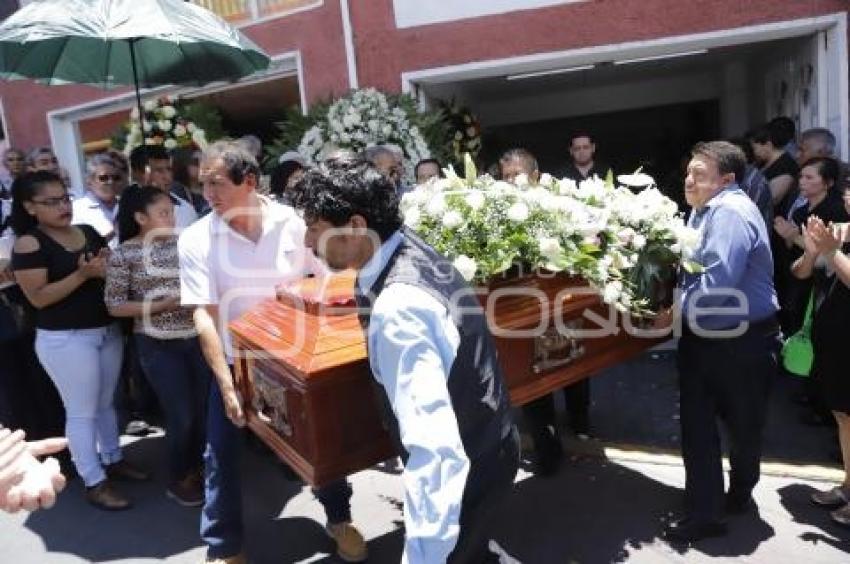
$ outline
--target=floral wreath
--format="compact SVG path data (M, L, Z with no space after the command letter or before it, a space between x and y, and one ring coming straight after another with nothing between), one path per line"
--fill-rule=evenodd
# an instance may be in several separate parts
M130 121L124 125L123 152L128 155L135 148L141 145L161 145L169 150L178 148L205 149L209 142L209 131L199 123L195 113L212 121L213 129L220 129L220 117L217 110L204 106L200 102L186 103L180 100L166 95L155 99L148 100L143 103L144 118L140 126L139 119L139 110L135 106L130 112Z
M457 166L461 166L464 160L464 155L468 154L475 160L482 149L481 125L476 115L471 112L467 107L460 105L453 99L451 102L440 102L439 106L443 112L447 123L450 147L450 155L453 161Z
M412 98L406 96L390 97L373 88L367 88L354 91L329 105L326 111L317 115L314 125L305 131L296 149L310 165L316 165L335 149L346 149L358 152L375 145L394 145L404 153L404 178L410 184L413 180L413 170L418 161L431 157L431 151L420 127L422 120Z

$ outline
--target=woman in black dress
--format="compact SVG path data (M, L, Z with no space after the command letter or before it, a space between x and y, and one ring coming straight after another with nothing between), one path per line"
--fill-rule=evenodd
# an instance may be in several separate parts
M814 362L811 376L821 388L823 397L834 416L838 425L839 439L845 470L845 476L842 484L827 491L814 493L811 501L821 506L835 508L830 515L836 522L850 526L850 436L850 379L847 374L846 359L846 337L844 330L850 310L850 236L847 223L833 223L828 225L816 216L810 216L803 232L805 250L803 254L792 266L792 273L799 279L814 278L815 304L812 327L812 339L814 351ZM850 190L844 193L844 202L850 213ZM838 175L838 166L835 162L828 172L834 172L834 181Z

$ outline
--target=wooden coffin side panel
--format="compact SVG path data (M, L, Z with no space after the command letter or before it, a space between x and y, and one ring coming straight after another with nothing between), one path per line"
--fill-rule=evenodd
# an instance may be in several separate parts
M367 363L363 360L336 370L316 380L316 386L304 380L270 357L250 354L238 360L236 367L236 383L243 396L248 426L307 482L315 486L320 486L340 477L374 465L397 454L390 438L382 423ZM237 340L237 349L246 350L245 345Z

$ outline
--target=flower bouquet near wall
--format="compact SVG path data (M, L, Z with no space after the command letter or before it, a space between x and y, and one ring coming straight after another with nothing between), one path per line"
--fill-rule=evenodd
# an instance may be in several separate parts
M449 168L444 179L437 179L403 196L401 204L406 224L449 259L466 279L474 283L485 283L519 265L523 268L565 273L582 278L599 291L604 302L614 306L620 311L646 317L664 305L658 285L670 283L664 277L680 264L698 269L689 259L698 240L696 232L686 227L675 203L664 196L653 186L636 194L627 188L606 183L596 177L578 184L568 179L559 180L545 174L537 185L532 185L521 175L513 184L477 174L471 160L467 155L466 176L462 178Z
M462 166L465 154L469 154L475 161L482 148L481 127L479 120L467 107L461 106L454 100L450 102L441 101L438 106L444 114L448 129L449 161L457 166Z
M345 149L358 152L370 146L382 144L396 146L405 154L405 181L413 183L413 169L420 160L434 156L441 158L440 147L445 146L446 127L442 112L420 112L413 98L407 95L387 95L371 87L353 91L346 96L330 103L320 103L313 106L307 116L301 116L297 110L290 110L277 125L279 134L268 150L271 162L275 162L278 155L288 150L297 149L311 165L320 162L335 149Z
M163 145L166 149L185 148L204 149L209 142L224 135L221 116L217 109L199 101L187 102L166 96L149 100L143 103L144 117L140 125L138 109L134 107L130 113L130 119L113 139L113 145L121 149L128 155L136 147L143 144L150 145Z

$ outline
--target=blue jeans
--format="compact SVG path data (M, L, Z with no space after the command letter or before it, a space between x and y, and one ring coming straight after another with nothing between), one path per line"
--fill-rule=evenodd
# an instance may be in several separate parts
M207 420L207 444L204 456L205 466L205 501L201 517L201 539L208 546L207 558L223 558L239 554L243 547L243 533L240 456L241 452L240 430L227 418L219 386L214 382L210 387ZM342 479L312 491L323 506L329 523L351 521L350 509L351 487L346 479Z
M159 401L165 416L169 474L172 483L182 480L201 467L205 441L206 421L206 410L212 373L203 355L197 338L177 339L158 339L136 333L135 340L141 366Z

